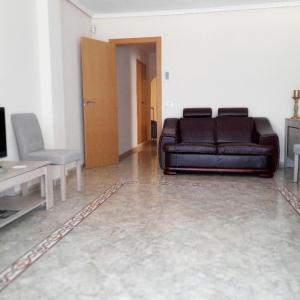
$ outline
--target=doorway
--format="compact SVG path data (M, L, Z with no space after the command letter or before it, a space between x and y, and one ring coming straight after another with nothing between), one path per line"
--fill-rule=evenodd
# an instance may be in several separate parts
M126 39L110 40L116 45L117 51L117 76L118 96L119 118L119 151L121 159L134 152L142 150L151 141L156 141L157 136L159 136L161 128L161 38L138 38L136 39Z

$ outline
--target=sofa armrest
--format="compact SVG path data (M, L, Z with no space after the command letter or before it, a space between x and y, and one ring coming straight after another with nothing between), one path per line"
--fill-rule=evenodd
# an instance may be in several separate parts
M274 131L268 119L266 118L260 117L262 118L253 118L255 123L255 130L254 139L257 144L264 145L270 145L275 147L275 149L272 161L272 167L271 167L273 172L277 169L279 160L280 149L279 144L279 140L278 136Z
M266 118L253 118L255 123L255 142L259 144L267 145L271 145L278 144L278 137L276 133L274 131L268 119Z
M169 119L165 119L163 127L161 136L167 137L171 137L178 138L178 123L179 119L175 118L167 118Z
M165 153L163 150L164 145L167 144L173 144L177 143L179 139L178 128L179 119L175 118L169 118L165 120L159 142L159 148L158 150L160 167L163 169L165 168Z

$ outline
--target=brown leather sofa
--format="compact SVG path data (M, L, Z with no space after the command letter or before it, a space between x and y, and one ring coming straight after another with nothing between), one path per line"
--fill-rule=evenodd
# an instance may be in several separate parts
M173 175L180 171L213 172L244 173L256 173L264 177L272 177L278 166L279 154L279 145L278 136L273 130L268 119L260 117L256 118L248 117L248 108L220 108L218 111L218 117L212 119L212 110L209 108L188 108L183 110L183 118L179 119L175 118L170 118L165 120L159 143L159 157L160 165L165 174Z

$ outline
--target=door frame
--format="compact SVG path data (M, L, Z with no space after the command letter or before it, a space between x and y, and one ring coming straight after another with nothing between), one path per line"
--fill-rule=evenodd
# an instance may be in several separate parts
M116 46L133 45L151 44L155 44L156 52L156 66L157 86L157 98L156 96L157 102L157 133L158 137L160 136L162 128L162 50L162 46L161 37L141 37L139 38L127 38L115 39L111 39L108 41L112 43Z
M137 79L136 83L137 105L137 144L140 145L149 142L151 139L151 105L150 100L151 102L150 93L150 88L149 84L150 82L148 76L148 66L144 62L139 59L136 59L136 73ZM141 109L140 96L140 92L147 95L147 101L144 103L147 104L147 114L148 116L146 120L147 126L146 138L145 140L140 142L140 135L142 131L143 127L143 123L141 121ZM142 90L140 90L140 86L138 84L140 79L139 76L140 75L138 71L139 70L138 66L139 64L143 65L145 67L146 71L146 86L142 86Z

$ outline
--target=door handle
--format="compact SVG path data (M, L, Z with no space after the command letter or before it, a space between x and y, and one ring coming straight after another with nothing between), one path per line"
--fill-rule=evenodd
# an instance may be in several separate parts
M87 105L96 104L96 102L95 101L87 100L89 101L85 101L83 105L84 105L85 108Z

